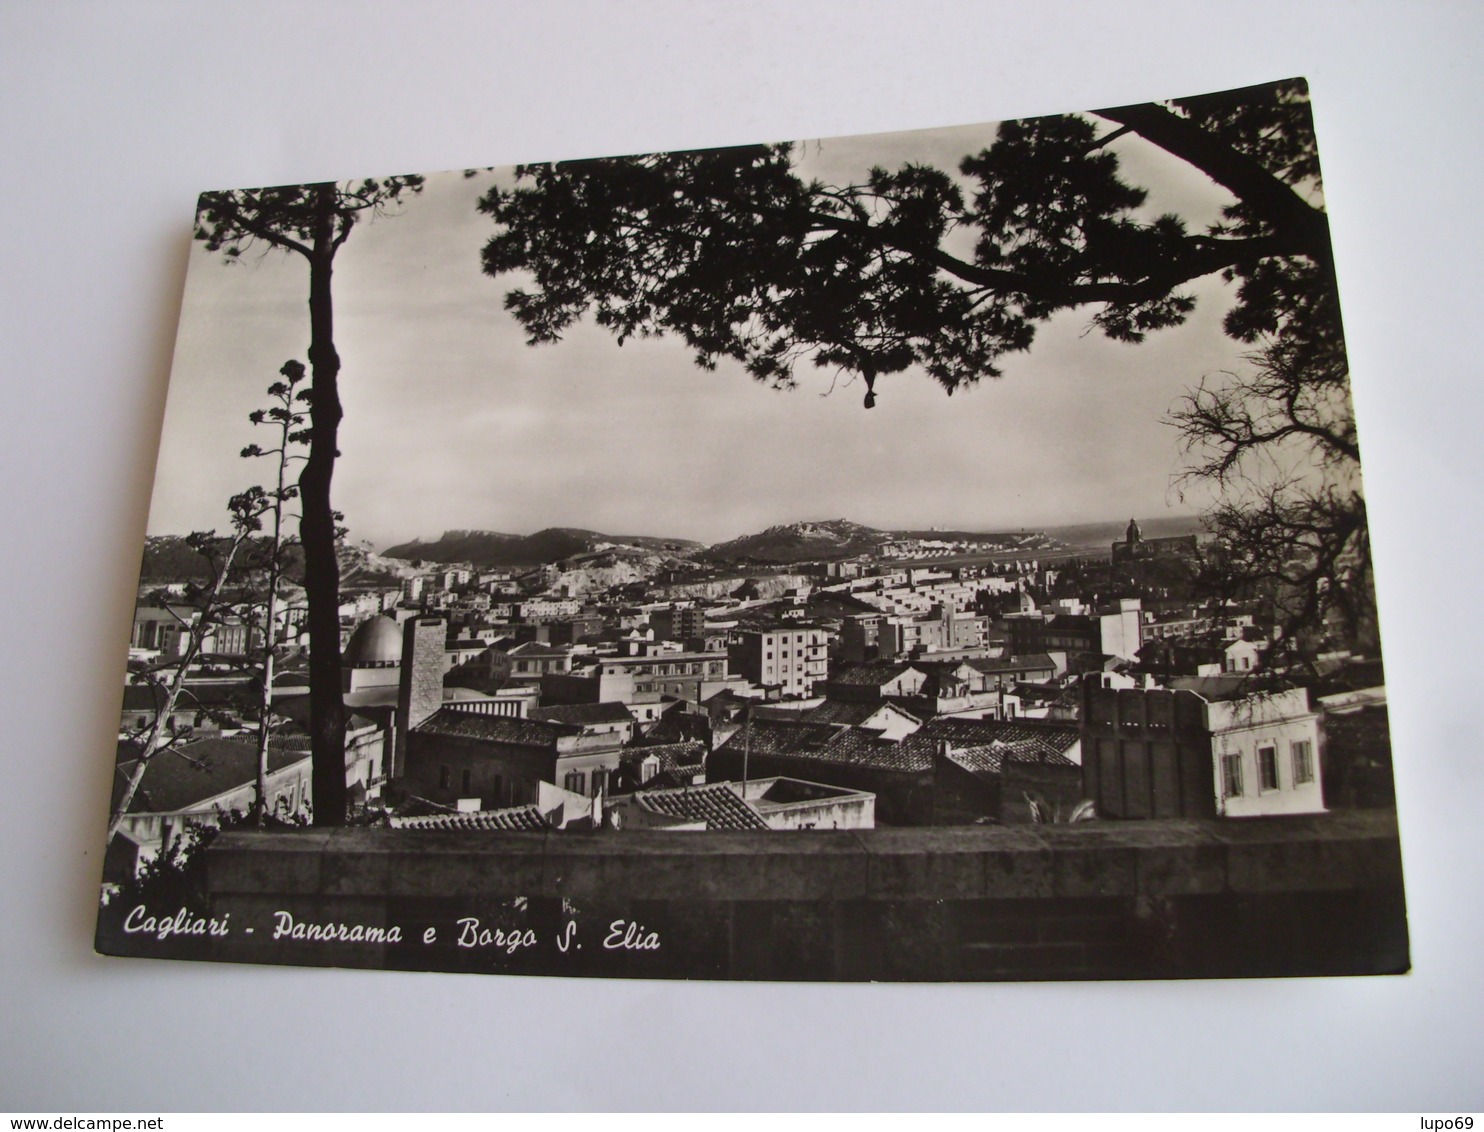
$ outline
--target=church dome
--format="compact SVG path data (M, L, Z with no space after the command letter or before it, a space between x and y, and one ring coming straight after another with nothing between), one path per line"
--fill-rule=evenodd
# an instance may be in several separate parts
M403 634L399 625L386 615L376 615L361 623L352 634L343 652L342 668L379 668L399 666L402 658Z

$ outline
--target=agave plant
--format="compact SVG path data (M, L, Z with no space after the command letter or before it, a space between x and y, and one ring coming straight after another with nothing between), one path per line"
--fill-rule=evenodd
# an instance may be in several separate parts
M1070 811L1064 814L1059 803L1053 807L1040 793L1022 792L1030 810L1032 822L1036 824L1067 824L1095 820L1097 816L1094 802L1089 799L1082 799L1072 807Z

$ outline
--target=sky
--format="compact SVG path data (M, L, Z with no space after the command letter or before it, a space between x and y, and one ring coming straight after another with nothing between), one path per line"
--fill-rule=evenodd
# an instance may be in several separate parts
M1090 326L1090 310L1064 312L1041 327L1032 350L1003 359L1004 376L948 396L935 382L913 370L877 379L877 406L864 410L862 384L805 366L795 391L773 391L726 361L707 373L675 339L617 342L587 320L556 344L531 347L501 301L514 281L483 276L478 255L494 228L474 205L493 178L509 183L509 169L476 178L440 173L395 213L358 226L335 259L334 296L344 418L332 497L355 539L377 547L465 528L524 534L555 525L720 542L779 523L843 518L887 529L938 527L989 531L1192 514L1210 502L1173 486L1183 466L1176 432L1163 420L1184 392L1206 376L1239 368L1242 348L1220 332L1230 288L1214 278L1196 283L1197 310L1187 322L1136 345L1111 342ZM229 496L270 476L268 462L241 459L241 447L265 439L247 420L286 359L307 357L307 267L299 256L255 251L232 263L192 244L149 522L151 535L224 527ZM799 147L801 175L837 182L858 179L872 166L925 160L947 170L994 140L993 124L812 141ZM1213 220L1229 197L1202 176L1133 136L1114 141L1128 179L1151 190L1147 212L1176 211L1195 226Z

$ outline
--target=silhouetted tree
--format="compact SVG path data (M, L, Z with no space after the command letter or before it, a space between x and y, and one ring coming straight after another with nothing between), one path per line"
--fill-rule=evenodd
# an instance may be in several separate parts
M284 381L274 382L266 389L272 404L249 414L253 424L268 427L275 435L270 448L254 444L246 446L240 454L245 458L270 458L274 465L274 486L263 488L267 531L256 568L261 574L261 599L250 618L250 623L260 627L262 643L258 703L257 766L253 820L261 827L269 816L267 781L269 741L272 723L272 693L281 609L279 604L283 582L289 566L288 550L299 541L285 532L285 520L292 517L286 507L298 498L299 488L289 480L291 464L304 460L302 450L311 437L299 406L307 400L308 391L296 388L305 378L305 366L296 360L290 360L279 369Z
M208 565L210 581L203 585L189 583L179 608L166 605L181 627L181 643L176 661L132 674L132 681L154 690L154 713L131 737L138 747L128 777L110 819L107 836L110 843L120 827L152 761L166 751L179 752L180 745L192 736L194 729L177 725L176 711L195 704L186 682L210 635L222 624L224 618L235 619L237 614L229 594L236 562L262 527L262 518L271 504L261 488L253 488L233 497L228 506L232 520L232 535L220 538L215 531L193 532L187 540Z
M1255 454L1307 437L1326 471L1346 476L1356 457L1329 233L1306 83L1288 81L1214 95L1003 123L990 147L961 159L957 176L923 164L872 170L860 184L830 185L801 178L789 144L520 166L515 187L490 189L479 205L497 225L482 254L486 273L523 272L531 280L504 298L533 343L556 341L586 311L618 337L676 335L706 369L733 358L758 380L789 388L802 361L863 377L870 409L881 377L916 367L951 392L999 374L1003 355L1031 348L1038 326L1060 311L1087 307L1102 334L1126 343L1186 321L1197 302L1189 284L1214 275L1236 284L1224 330L1281 366L1298 397L1270 386L1261 362L1248 384L1201 388L1175 414L1192 452L1205 453L1197 472L1226 486L1237 463L1251 470ZM1332 528L1311 538L1313 509L1270 484L1214 512L1232 572L1263 557L1242 552L1244 534L1254 523L1287 532L1294 552L1321 559L1366 556L1362 570L1287 579L1306 593L1293 609L1322 617L1338 596L1355 608L1370 604L1368 546L1352 530L1365 519L1357 482L1328 500L1344 504ZM1214 225L1144 211L1148 192L1124 179L1118 149L1135 143L1156 148L1203 174L1233 197ZM1319 433L1311 430L1310 398L1328 398L1332 411Z
M1378 647L1370 547L1356 433L1342 342L1335 341L1317 349L1312 342L1274 339L1247 357L1244 370L1205 379L1170 416L1195 463L1184 479L1214 482L1222 488L1222 498L1210 517L1219 541L1208 558L1204 579L1206 591L1224 600L1262 600L1268 603L1280 635L1267 655L1265 666L1310 665L1317 653L1340 644L1370 651Z
M423 179L414 175L382 179L205 193L199 201L195 237L233 261L255 244L297 254L308 263L310 451L299 479L302 540L310 643L309 667L314 818L316 825L341 825L345 821L347 795L344 760L345 714L340 682L339 593L336 514L331 505L331 488L342 410L338 389L341 362L335 346L332 283L334 258L360 218L380 214L407 196L421 191Z

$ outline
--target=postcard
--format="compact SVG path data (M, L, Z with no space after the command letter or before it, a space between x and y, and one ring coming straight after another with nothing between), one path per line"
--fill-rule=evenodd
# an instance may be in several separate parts
M1165 102L911 132L203 193L197 211L123 689L96 947L116 956L503 974L752 980L950 981L1401 974L1410 962L1372 560L1333 255L1307 84L1295 79Z

